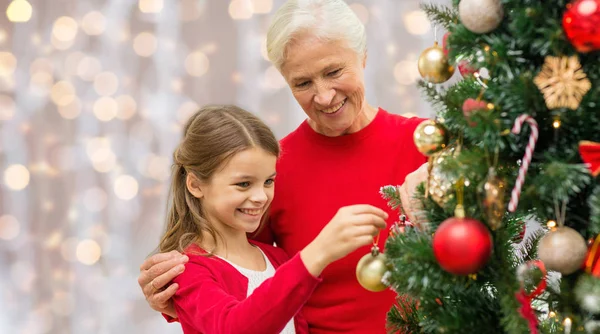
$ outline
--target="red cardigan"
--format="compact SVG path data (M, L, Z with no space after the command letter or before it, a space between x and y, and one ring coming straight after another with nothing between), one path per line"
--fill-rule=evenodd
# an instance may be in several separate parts
M283 329L290 319L294 318L296 333L308 333L308 324L299 312L321 280L310 275L298 254L288 261L288 255L279 248L256 242L252 242L262 250L276 269L276 274L256 288L251 295L247 297L248 279L227 262L217 257L209 257L198 254L207 252L196 246L191 246L186 252L190 260L185 266L185 271L173 280L180 285L173 299L175 308L184 333L224 334L229 333L278 333Z

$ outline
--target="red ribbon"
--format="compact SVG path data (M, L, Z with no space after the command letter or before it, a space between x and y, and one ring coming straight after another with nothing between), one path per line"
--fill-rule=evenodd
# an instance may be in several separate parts
M547 273L544 265L542 261L538 260L526 262L527 267L533 266L537 267L541 271L543 276L540 282L532 292L528 294L524 288L524 284L525 283L521 282L521 288L516 294L517 301L521 304L519 311L520 315L526 320L528 321L529 329L532 334L538 334L537 324L538 325L536 314L531 306L531 301L536 297L540 295L546 289L547 285L546 281Z
M600 143L593 142L589 141L579 141L579 149L582 159L587 165L591 173L595 177L600 175Z

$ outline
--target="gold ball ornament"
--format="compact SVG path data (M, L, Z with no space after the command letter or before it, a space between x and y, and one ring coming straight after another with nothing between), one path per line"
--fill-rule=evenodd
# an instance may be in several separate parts
M431 162L433 165L430 172L429 179L429 183L427 188L428 194L432 200L434 200L439 206L444 207L449 201L454 199L455 196L454 187L458 180L457 176L445 172L441 166L445 159L452 159L461 152L460 151L459 147L452 146L442 151L433 157Z
M389 270L385 254L379 252L377 246L374 246L369 254L364 255L359 261L356 268L356 276L359 283L362 287L369 291L376 292L382 291L388 288L382 281L385 275Z
M425 120L418 125L415 130L413 136L414 142L419 152L425 155L429 156L444 149L448 142L448 133L443 125L432 120Z
M501 225L506 210L504 197L506 188L505 182L497 176L494 168L490 168L486 179L479 189L479 194L484 210L486 214L487 222L491 229L494 230L498 229Z
M538 257L545 265L548 270L557 271L565 275L573 273L581 268L588 250L587 244L583 237L576 231L569 227L563 226L549 232L540 241L538 247Z
M418 60L418 69L422 78L432 83L442 83L450 79L454 73L455 67L450 65L447 57L444 52L443 48L438 45L437 40L432 47L428 48L422 52Z
M459 4L459 15L461 23L472 32L480 34L491 32L499 26L502 21L504 14L501 0L461 0Z

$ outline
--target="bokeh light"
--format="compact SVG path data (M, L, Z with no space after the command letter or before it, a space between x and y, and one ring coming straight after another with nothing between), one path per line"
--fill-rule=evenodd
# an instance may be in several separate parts
M158 13L163 9L164 5L164 4L163 0L139 0L138 5L139 8L142 13Z
M100 247L96 241L88 239L82 241L77 245L76 252L76 256L78 261L86 265L92 265L96 263L100 259L102 252Z
M62 16L55 20L52 29L52 36L58 40L63 42L67 42L73 40L77 34L77 27L78 29L77 21L71 17L67 16Z
M17 64L17 60L15 56L11 53L9 52L0 52L0 77L3 76L7 76L12 75L16 68Z
M7 38L7 34L5 30L0 28L0 45L4 44L5 41L6 43Z
M251 0L251 4L253 13L258 14L266 14L271 12L273 7L273 0Z
M184 22L190 22L198 19L204 14L208 0L179 0L179 15L180 19Z
M33 9L31 5L28 1L24 0L13 0L8 6L6 10L6 15L9 21L17 23L27 22L31 19L32 15Z
M13 190L21 190L27 187L29 183L30 179L30 173L28 169L24 166L19 164L15 164L9 166L4 172L4 182L7 187Z
M414 35L423 35L429 32L431 28L431 25L425 13L419 10L409 12L404 15L404 25L408 32Z
M91 36L101 35L106 29L106 19L102 13L98 11L92 11L83 16L81 23L81 27L83 31L87 34Z
M142 57L150 57L155 53L158 46L158 42L154 34L147 32L142 32L135 37L133 42L133 46L135 53Z
M10 96L2 94L0 94L0 121L5 121L9 120L13 118L16 110L16 107L13 98Z
M20 231L20 224L18 220L14 216L8 215L0 216L0 239L6 240L10 240L15 239L19 235Z
M93 81L100 72L102 70L102 66L100 62L97 58L89 56L83 56L77 63L76 72L78 76L82 79L86 81Z
M250 19L253 14L253 8L251 0L231 0L228 8L230 17L235 20L243 20Z
M76 97L72 102L66 105L58 106L58 111L61 116L65 119L69 120L76 119L81 114L82 104L79 98Z
M93 107L93 112L97 119L101 121L106 122L113 120L117 116L118 112L119 106L116 100L110 97L102 97L94 102Z
M95 77L94 82L94 88L97 94L101 96L110 96L114 94L117 90L119 86L119 80L116 74L109 72L102 72Z
M120 95L115 99L118 105L118 109L116 117L122 120L126 120L130 119L135 115L137 108L137 104L134 98L128 95Z
M196 102L192 101L187 101L183 103L182 103L178 109L177 112L177 119L181 125L185 124L189 118L190 117L196 112L198 111L200 107Z
M58 106L64 106L72 103L76 96L75 88L71 82L67 81L59 81L52 87L51 92L51 98L54 103Z
M200 51L196 51L188 55L185 60L185 68L189 75L196 77L199 77L203 75L208 71L210 64L208 57L204 53Z
M113 170L116 166L116 157L115 153L111 150L110 142L107 138L103 137L96 137L89 140L86 145L86 152L89 158L92 163L93 168L97 171L101 173L107 173Z
M138 190L138 183L136 179L131 176L127 175L121 175L115 180L114 187L114 191L117 197L124 200L130 200L137 196Z
M397 63L394 67L393 73L395 78L397 82L403 85L411 85L415 83L420 77L417 66L414 61L403 60Z
M65 16L57 18L53 25L51 41L54 47L60 50L65 50L69 48L73 45L78 32L78 23L71 17Z

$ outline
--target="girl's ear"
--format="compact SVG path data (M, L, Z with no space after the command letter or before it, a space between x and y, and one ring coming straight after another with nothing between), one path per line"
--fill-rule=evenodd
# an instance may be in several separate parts
M201 183L199 179L191 172L187 173L186 180L186 186L189 192L195 197L199 199L203 197L203 193L201 189Z

